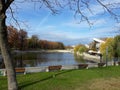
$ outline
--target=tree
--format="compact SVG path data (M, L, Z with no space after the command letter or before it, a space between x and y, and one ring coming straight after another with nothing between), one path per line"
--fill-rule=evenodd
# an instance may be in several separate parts
M120 35L118 35L114 37L113 46L113 48L114 52L113 53L115 54L113 54L115 58L116 58L120 57Z
M79 52L80 47L84 46L81 44L78 45L77 44L74 48L74 53L77 54L78 50Z
M14 19L12 8L10 6L13 2L15 0L0 0L0 46L1 50L5 65L7 71L8 83L8 90L16 90L18 89L17 84L15 72L13 65L12 57L10 51L9 47L8 46L7 32L6 21L6 12L8 8L10 9L13 19L16 21L15 17ZM68 1L60 0L51 0L53 1L49 0L23 0L25 1L29 1L34 2L40 4L40 7L44 5L46 7L50 9L54 14L57 13L57 6L61 8L62 7L68 6L69 8L75 12L75 16L79 15L80 16L80 20L83 21L85 20L89 23L87 24L91 24L88 18L84 13L82 9L85 8L87 8L91 13L91 10L89 6L90 4L89 2L90 0L66 0ZM119 6L120 4L120 3L112 3L114 4L108 3L104 3L104 0L95 0L98 4L102 6L106 12L107 12L112 16L118 21L119 19L118 15L116 13L115 8L118 10L118 7L113 7L116 6L114 5ZM65 3L63 6L60 2L60 1ZM91 0L92 1L94 0Z
M17 82L16 78L15 71L13 64L11 53L8 45L7 31L6 22L6 11L10 6L10 4L15 0L0 0L0 46L1 50L5 65L5 67L7 71L8 85L8 90L17 90L18 88Z
M8 42L10 46L10 48L12 48L16 49L18 46L18 40L19 42L18 37L18 30L12 26L7 26L8 38Z
M18 35L19 47L20 50L24 50L26 46L27 40L26 41L27 37L27 32L22 29L18 32Z
M113 57L113 50L114 52L113 45L113 38L109 38L104 42L106 43L102 43L100 47L100 51L102 54L104 59L105 59L107 55L106 54L106 50L108 47L108 59L112 59Z
M83 52L87 52L88 51L87 47L85 47L84 45L79 48L79 53L82 54Z

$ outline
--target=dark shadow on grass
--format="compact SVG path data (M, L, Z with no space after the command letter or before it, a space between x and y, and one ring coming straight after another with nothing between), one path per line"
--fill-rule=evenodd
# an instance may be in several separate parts
M39 83L53 78L62 74L67 73L72 71L74 70L64 70L66 71L61 71L57 73L54 74L42 79L31 82L25 83L27 84L21 85L19 86L19 90L20 90L25 87L36 84L37 83Z

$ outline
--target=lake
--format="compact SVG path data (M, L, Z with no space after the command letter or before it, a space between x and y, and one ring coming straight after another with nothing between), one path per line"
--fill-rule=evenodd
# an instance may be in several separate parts
M21 61L23 67L35 67L44 66L59 65L70 65L84 63L95 63L91 61L92 62L85 60L83 60L82 57L74 55L73 53L68 53L58 52L54 52L56 53L50 52L52 53L36 53L36 59L30 60L22 60L22 63ZM17 67L20 66L20 62L21 60L17 60L16 59L16 63Z

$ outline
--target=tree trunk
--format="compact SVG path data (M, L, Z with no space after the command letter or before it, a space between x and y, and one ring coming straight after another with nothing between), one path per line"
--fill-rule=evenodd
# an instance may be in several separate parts
M5 67L7 72L8 84L8 90L18 90L18 88L17 83L16 76L13 64L12 58L8 44L7 35L7 30L5 20L6 22L6 17L5 13L0 13L0 46L2 54L4 61Z

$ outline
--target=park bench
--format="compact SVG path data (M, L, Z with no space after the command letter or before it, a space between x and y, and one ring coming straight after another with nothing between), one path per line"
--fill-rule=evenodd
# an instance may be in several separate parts
M19 74L20 73L24 73L25 75L25 68L15 68L15 72Z
M120 61L118 61L118 65L120 65Z
M105 64L106 63L98 63L98 67L103 67Z
M49 66L48 69L50 71L54 71L61 70L62 66L63 65L58 65L54 66Z
M22 74L20 73L26 74L25 69L26 68L15 68L16 75L17 74ZM0 71L0 75L5 76L7 75L7 73L6 69L1 69Z
M78 64L78 69L81 69L89 67L88 66L88 64Z

